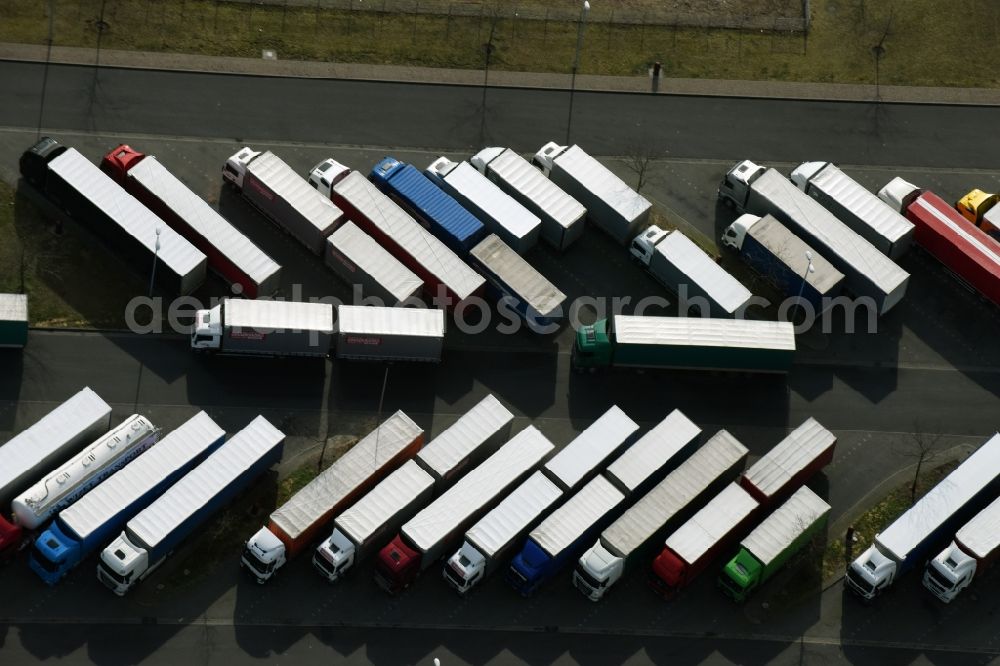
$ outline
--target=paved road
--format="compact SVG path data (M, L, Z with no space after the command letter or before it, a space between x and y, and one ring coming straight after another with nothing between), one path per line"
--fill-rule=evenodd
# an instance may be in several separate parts
M917 423L928 432L980 436L996 429L996 396L1000 389L1000 373L965 373L935 369L873 369L834 364L797 366L785 381L776 377L716 376L704 373L646 373L614 372L604 375L577 375L570 371L568 354L455 351L438 367L399 365L391 369L384 410L402 409L420 417L464 412L490 390L525 418L570 424L578 431L614 401L639 421L649 424L661 419L669 409L680 408L697 423L751 431L793 427L812 414L830 429L881 432L911 432ZM217 410L261 409L310 417L321 410L374 413L384 375L365 364L336 364L327 376L321 364L199 357L189 352L186 339L122 335L33 333L22 362L8 354L11 368L0 374L0 401L48 404L79 386L89 385L110 402L127 408L135 403L156 408L191 405ZM323 402L326 375L329 380L328 401ZM98 372L93 359L101 359Z
M45 657L57 657L66 664L176 664L180 661L192 665L258 663L260 659L316 663L430 666L436 657L443 666L474 664L578 664L589 666L664 664L744 664L769 663L778 666L818 665L850 662L856 666L879 665L890 663L978 666L996 662L996 655L975 650L934 649L921 645L872 646L863 641L843 641L834 638L714 637L683 635L668 637L634 634L587 634L568 632L448 629L393 629L389 640L386 628L255 626L234 627L224 623L183 623L160 625L79 625L62 627L55 633L50 625L23 625L6 631L0 624L0 641L9 664L21 664ZM288 649L276 654L271 645L288 645ZM244 634L253 634L241 643Z
M273 139L353 145L405 146L457 150L494 143L532 152L549 140L564 140L568 95L563 91L496 89L489 93L486 137L480 136L482 92L477 88L332 80L266 78L225 75L92 68L83 66L50 65L43 127L262 140ZM591 93L575 95L573 135L595 154L618 155L644 145L670 152L670 156L735 160L749 155L764 161L794 161L809 155L850 164L994 168L996 151L988 140L995 126L994 108L732 99ZM0 111L0 125L34 127L37 123L43 64L4 62L0 64L0 84L6 100Z

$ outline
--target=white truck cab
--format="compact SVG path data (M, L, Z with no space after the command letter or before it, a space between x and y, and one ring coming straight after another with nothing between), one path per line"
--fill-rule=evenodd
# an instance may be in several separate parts
M252 574L258 584L263 584L273 576L277 569L284 565L286 561L285 545L266 527L262 527L245 545L240 562L240 566Z
M746 235L751 226L762 218L759 216L747 213L740 216L729 225L724 232L721 238L721 243L725 246L738 251L741 250Z
M607 550L602 543L599 541L581 557L573 574L573 584L578 589L590 600L597 601L603 597L610 586L617 582L623 573L625 561Z
M531 162L537 167L547 176L550 174L556 158L569 147L559 145L555 142L548 142L536 153Z
M450 582L461 595L465 594L482 579L485 573L487 564L485 556L477 549L466 541L459 550L450 557L442 570L442 574L446 581Z
M924 573L923 585L942 601L948 603L970 584L977 570L978 562L976 558L967 554L953 541L950 546L940 553L928 563Z
M242 189L244 177L249 163L261 154L261 151L255 151L248 147L245 147L227 159L222 172L224 180L234 184L237 188Z
M339 530L335 528L331 536L321 543L315 551L312 560L314 568L331 583L336 582L352 567L355 561L356 550L353 542Z
M191 334L191 348L196 351L213 351L221 349L221 341L223 330L221 304L211 309L196 310L196 322Z
M489 147L483 149L478 153L469 159L471 165L484 175L487 175L487 165L506 150L506 148L500 147Z
M902 213L904 209L908 204L914 193L919 192L920 188L899 177L895 177L878 192L878 198L895 211Z
M734 206L741 211L746 202L750 186L759 175L765 172L765 168L749 160L743 160L727 172L719 188L718 195L725 205Z
M132 545L122 532L101 554L97 569L98 579L118 596L124 596L148 571L149 565L147 552Z
M869 548L850 565L844 583L864 600L872 600L887 588L894 580L898 567L897 562L883 554L874 544Z
M427 168L427 171L443 179L458 166L457 162L451 160L445 156L441 156L433 161Z
M667 236L670 232L666 231L655 225L652 225L632 241L629 251L631 258L645 267L649 266L653 255L655 246Z
M331 196L333 186L343 178L350 173L351 169L331 158L329 158L316 165L310 172L308 178L308 182L317 190L322 194L327 197Z

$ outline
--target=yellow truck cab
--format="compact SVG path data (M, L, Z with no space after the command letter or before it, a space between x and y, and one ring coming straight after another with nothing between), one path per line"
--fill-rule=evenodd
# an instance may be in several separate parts
M996 206L1000 198L1000 194L989 194L978 189L973 189L956 203L956 209L968 220L973 223L994 238L1000 238L1000 206Z

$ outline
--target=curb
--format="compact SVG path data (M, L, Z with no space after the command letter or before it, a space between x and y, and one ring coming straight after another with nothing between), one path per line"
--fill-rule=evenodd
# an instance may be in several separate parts
M618 94L647 96L723 98L782 101L787 102L826 102L877 105L963 106L990 108L1000 106L1000 90L967 88L926 88L914 86L882 86L882 97L852 93L830 94L830 86L866 88L869 84L833 84L790 81L738 81L707 79L663 79L658 93L646 89L647 76L617 77L598 75L584 75L577 78L576 92L582 93ZM448 81L434 78L433 72L460 72L462 76L479 74L479 70L436 70L431 67L382 66L288 60L270 61L224 56L204 56L181 54L184 58L224 61L229 60L277 68L287 64L291 67L345 66L383 67L384 76L340 74L310 74L291 72L236 71L184 65L169 67L151 64L86 62L79 58L60 56L47 58L23 53L2 53L5 45L9 51L45 48L41 45L0 43L0 61L146 71L264 77L309 79L481 88L483 84L472 81ZM565 85L518 83L504 82L504 78L552 76L568 77L564 74L536 72L509 72L497 70L489 87L499 89L534 90L566 92L570 87ZM820 86L818 94L780 92L729 92L741 86L771 87L796 86ZM950 91L952 99L914 99L905 93L917 91L921 93L936 91ZM115 58L150 57L153 52L140 52L104 50ZM993 96L997 99L977 100L955 99L962 94ZM602 85L600 79L613 79L626 84L624 88ZM55 47L61 49L77 49L88 54L93 53L80 47Z

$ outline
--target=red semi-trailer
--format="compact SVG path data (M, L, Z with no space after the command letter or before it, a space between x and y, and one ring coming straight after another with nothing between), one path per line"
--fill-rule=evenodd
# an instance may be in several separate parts
M915 239L918 244L944 265L946 269L971 288L995 304L1000 305L1000 244L986 233L965 219L955 209L934 193L920 188L900 178L894 178L879 193L880 198L900 212L915 225Z
M272 295L279 287L281 267L231 224L162 165L156 158L122 144L105 155L100 165L101 169L160 218L208 257L208 267L230 284L239 284L242 288L242 295L251 298Z

